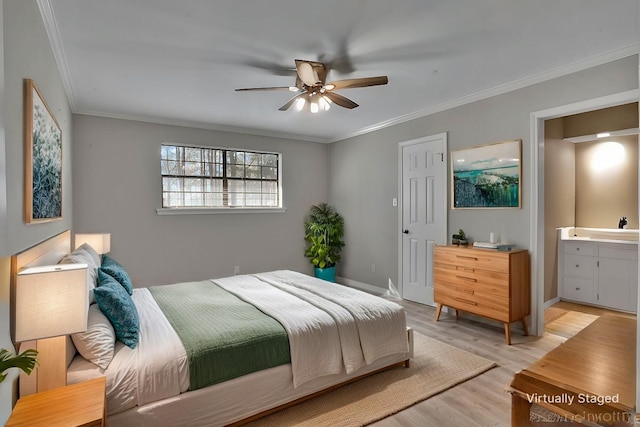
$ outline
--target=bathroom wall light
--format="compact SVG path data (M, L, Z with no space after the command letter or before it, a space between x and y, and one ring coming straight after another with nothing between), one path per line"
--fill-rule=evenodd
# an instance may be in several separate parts
M624 146L620 143L611 141L612 142L605 142L595 147L591 161L591 167L594 172L600 172L614 168L620 165L624 162L626 154Z

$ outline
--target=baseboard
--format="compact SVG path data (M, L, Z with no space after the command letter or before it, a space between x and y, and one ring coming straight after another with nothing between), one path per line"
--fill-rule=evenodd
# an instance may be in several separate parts
M544 303L544 309L546 309L550 307L559 302L560 302L560 297L556 297L549 300Z
M346 278L342 277L336 277L336 282L343 285L364 291L370 293L377 295L383 295L386 290L376 286L361 282Z

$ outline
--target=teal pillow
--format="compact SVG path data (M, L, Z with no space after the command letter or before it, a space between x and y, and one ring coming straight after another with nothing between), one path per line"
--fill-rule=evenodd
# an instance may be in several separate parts
M103 271L111 276L124 287L128 294L132 296L133 290L133 285L130 277L122 265L106 255L103 255L102 262L100 267Z
M131 297L126 291L123 286L111 276L100 269L98 271L98 286L94 291L96 301L100 309L109 320L114 328L116 336L119 340L132 349L136 347L139 339L139 320L137 310Z

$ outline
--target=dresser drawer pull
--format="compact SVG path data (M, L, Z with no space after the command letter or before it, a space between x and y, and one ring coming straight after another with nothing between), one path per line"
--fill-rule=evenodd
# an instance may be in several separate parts
M458 288L458 291L471 295L474 295L474 290L461 288Z
M477 279L463 276L456 276L456 278L467 281L473 282L477 282Z
M467 267L460 266L456 266L456 270L460 271L469 272L473 273L475 270L476 269Z
M468 256L464 256L456 255L457 258L476 261L479 260L475 257Z
M477 304L476 302L467 300L462 298L456 297L455 298L455 299L461 302L472 305L477 306Z

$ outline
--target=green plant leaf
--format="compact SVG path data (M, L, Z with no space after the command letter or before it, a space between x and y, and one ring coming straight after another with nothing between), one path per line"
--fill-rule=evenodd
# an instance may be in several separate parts
M0 383L6 378L6 371L11 368L19 368L27 374L31 373L37 363L37 357L38 351L31 349L26 350L18 355L13 356L11 352L3 348L0 352Z

